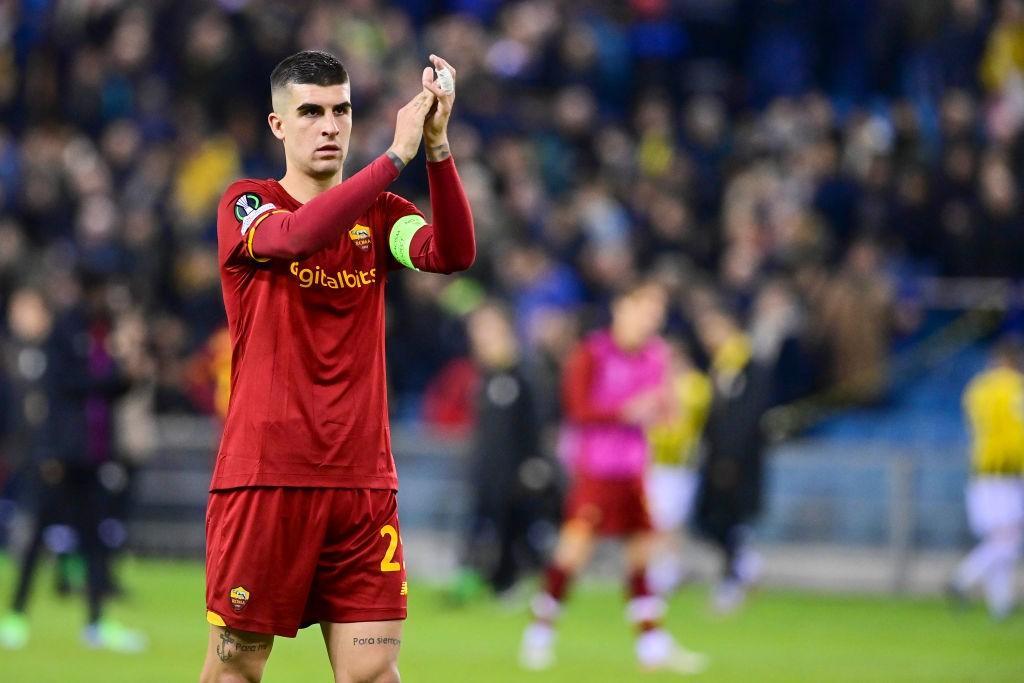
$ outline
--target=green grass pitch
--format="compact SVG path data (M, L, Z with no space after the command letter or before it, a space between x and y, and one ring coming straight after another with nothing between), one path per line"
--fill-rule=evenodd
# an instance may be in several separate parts
M705 588L694 586L673 599L667 626L685 645L711 655L711 667L696 681L777 682L1024 681L1024 616L1019 614L1003 623L992 623L980 607L954 615L942 601L825 595L765 590L755 596L745 611L726 619L708 614ZM445 608L439 590L414 582L409 596L410 616L403 638L401 669L407 683L500 683L513 681L611 683L681 680L675 676L639 673L632 660L632 642L618 586L587 583L577 588L562 620L556 668L539 674L518 670L515 655L527 612L486 601L458 609ZM166 683L196 680L205 648L202 566L195 563L125 561L120 571L130 596L111 607L112 617L146 631L152 642L147 654L131 656L85 650L79 640L84 608L80 598L59 599L52 593L49 572L39 577L30 610L32 634L28 648L16 652L0 651L0 680L4 683ZM311 627L294 639L277 639L264 679L268 683L331 681L319 631ZM6 603L14 581L11 563L0 560L0 583Z

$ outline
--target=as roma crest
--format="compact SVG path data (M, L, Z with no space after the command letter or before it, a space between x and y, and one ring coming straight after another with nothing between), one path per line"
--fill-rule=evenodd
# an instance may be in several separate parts
M370 249L371 243L371 232L369 227L357 223L349 232L349 237L361 250L366 251Z
M237 613L241 612L246 605L250 597L250 593L242 586L231 588L229 595L233 610Z

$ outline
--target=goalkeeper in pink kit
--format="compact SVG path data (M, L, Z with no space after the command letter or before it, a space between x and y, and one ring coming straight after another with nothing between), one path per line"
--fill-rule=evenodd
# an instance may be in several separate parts
M546 571L541 592L533 601L533 620L524 633L520 658L525 669L544 669L554 663L555 626L573 577L586 566L598 537L611 536L624 538L627 572L628 617L637 631L636 654L641 668L690 674L702 671L706 664L703 656L681 648L661 626L666 602L649 589L646 576L653 533L644 493L644 478L649 456L645 430L670 415L672 395L670 386L668 345L657 335L665 318L666 295L658 285L643 283L627 290L613 300L611 328L591 334L573 352L566 365L563 394L567 426L564 443L572 479L563 522L553 560Z

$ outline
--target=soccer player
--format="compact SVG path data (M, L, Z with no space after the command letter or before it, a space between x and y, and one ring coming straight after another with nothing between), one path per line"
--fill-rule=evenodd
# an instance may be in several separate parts
M473 219L449 150L447 127L454 100L455 69L434 54L422 77L422 90L398 112L393 145L367 166L343 181L342 170L354 121L348 75L336 57L321 51L304 51L283 59L271 73L270 131L283 143L287 169L281 180L241 180L228 187L218 207L218 236L221 277L232 347L231 396L211 484L207 518L207 619L211 626L202 682L259 681L276 635L293 637L298 629L319 622L337 682L398 682L397 661L408 592L396 500L397 478L390 445L386 398L384 347L384 285L391 272L401 268L446 273L467 269L475 259ZM425 143L433 224L409 201L385 191L419 149Z
M651 591L664 596L676 589L685 579L686 569L682 559L682 533L692 514L698 482L696 463L701 437L710 406L712 391L708 377L695 367L681 341L671 344L671 374L672 390L675 394L675 410L669 421L653 426L648 433L653 463L647 474L645 483L651 518L655 533L647 577Z
M624 536L627 570L628 617L637 629L636 654L642 669L695 673L705 666L704 657L679 647L661 625L666 602L650 592L646 578L652 530L644 496L644 474L649 457L645 429L662 420L670 409L667 345L657 336L665 317L666 295L658 285L644 283L626 290L613 300L611 328L588 336L572 353L566 365L563 400L568 427L568 457L572 480L563 523L552 561L545 574L542 591L532 603L533 620L524 633L520 658L525 669L544 669L554 664L554 626L574 576L586 566L598 536Z
M980 542L958 566L950 588L951 596L962 600L980 582L983 586L987 605L991 615L999 620L1008 616L1014 604L1014 570L1024 538L1024 374L1021 367L1021 351L1016 343L1003 339L994 350L990 367L971 380L964 394L963 404L972 432L972 476L965 493L969 524Z

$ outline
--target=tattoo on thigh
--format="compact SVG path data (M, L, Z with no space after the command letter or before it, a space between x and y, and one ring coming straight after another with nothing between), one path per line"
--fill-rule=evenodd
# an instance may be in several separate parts
M234 634L231 633L230 629L225 628L220 635L220 643L217 645L216 652L220 660L225 663L229 662L236 654L263 652L269 648L268 644L264 642L258 642L252 643L241 640Z
M222 662L226 662L230 661L233 655L236 642L233 638L229 630L225 629L220 635L221 642L217 646L216 651L219 658Z
M353 637L352 645L355 646L381 645L397 647L401 645L401 640L398 638L382 636L369 636L365 637Z

